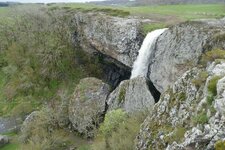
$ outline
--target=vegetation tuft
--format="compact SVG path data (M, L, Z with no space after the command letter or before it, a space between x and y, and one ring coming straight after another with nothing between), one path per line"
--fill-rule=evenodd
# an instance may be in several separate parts
M205 111L201 111L201 113L197 114L198 115L194 117L193 120L194 124L204 124L208 122L209 118L207 117L207 113Z

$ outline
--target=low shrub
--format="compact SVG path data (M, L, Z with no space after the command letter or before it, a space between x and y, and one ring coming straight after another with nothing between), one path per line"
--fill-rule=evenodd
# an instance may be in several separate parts
M21 133L19 138L22 144L22 149L25 150L35 149L36 150L48 150L59 149L63 149L67 148L68 138L68 133L58 127L58 123L55 117L54 116L54 111L48 108L44 108L40 111L36 112L36 113L30 121L25 123L22 127Z
M193 120L195 124L204 124L208 122L209 118L207 117L207 113L203 111L201 113L197 114L198 115L194 117Z
M217 59L225 59L225 50L217 49L209 51L204 54L203 55L200 61L200 64L204 66L206 66L208 62L212 62L216 60Z
M172 135L166 137L165 140L167 142L171 144L175 141L177 142L181 142L181 141L184 137L184 135L187 130L186 128L182 127L177 127L174 131Z
M216 96L217 94L217 83L220 78L221 80L221 77L219 76L216 76L212 77L212 78L209 82L207 87L208 91L208 92L212 94L212 96Z
M107 124L110 122L114 122L113 120L109 121L104 121L103 125L107 127L105 128L109 128L111 130L103 130L106 132L102 132L100 127L100 132L99 134L94 141L94 142L91 147L94 150L127 150L134 149L134 141L137 134L139 132L140 126L143 121L146 117L146 113L137 113L139 114L134 114L131 116L126 116L125 114L121 115L114 115L117 116L123 116L124 119L116 119L121 121L117 122L118 123L113 123L115 127L111 127L111 124ZM118 114L121 114L121 110L119 109L120 110L116 110ZM117 118L121 118L119 117L114 117ZM108 117L110 116L105 116Z
M203 71L199 73L198 77L192 80L192 83L198 88L199 88L203 85L204 85L205 82L208 76L208 73L205 71Z
M217 141L215 145L215 150L225 150L225 141Z
M118 110L113 110L109 112L105 115L105 119L103 123L100 127L100 130L101 134L105 136L106 137L111 135L113 131L115 131L119 125L120 124L124 122L126 118L126 113L121 109L116 109Z

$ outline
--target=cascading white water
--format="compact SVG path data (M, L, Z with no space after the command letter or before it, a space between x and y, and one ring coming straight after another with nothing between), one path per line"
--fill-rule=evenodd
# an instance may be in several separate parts
M166 28L162 29L159 29L151 32L147 34L147 36L145 38L139 51L139 54L135 62L134 63L131 75L131 79L139 76L141 77L145 77L147 76L148 68L150 62L151 48L154 48L154 46L158 37L166 30L168 29Z

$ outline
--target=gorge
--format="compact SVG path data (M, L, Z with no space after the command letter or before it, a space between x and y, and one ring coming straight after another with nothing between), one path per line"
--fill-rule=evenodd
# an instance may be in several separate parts
M23 7L16 11L19 15L9 19L9 24L0 23L0 49L0 104L5 104L0 107L0 112L5 118L0 118L0 133L5 136L0 136L6 143L10 142L18 144L23 150L55 150L59 149L72 150L151 150L224 150L225 138L225 29L225 19L200 19L178 22L169 26L151 28L148 33L144 32L145 25L155 25L158 21L130 15L126 12L108 8L98 8L88 9L65 7L53 7L54 3L48 6L31 7L24 12ZM122 16L114 15L119 12Z

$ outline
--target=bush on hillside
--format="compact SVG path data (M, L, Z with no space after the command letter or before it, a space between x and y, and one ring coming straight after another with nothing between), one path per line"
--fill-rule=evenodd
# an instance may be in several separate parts
M136 136L139 131L141 123L142 123L146 116L145 113L132 114L134 115L130 116L125 115L120 109L118 110L113 110L110 114L106 114L106 119L101 126L99 132L99 134L94 141L92 145L92 149L97 150L123 150L127 149L127 150L135 148L134 147L134 141Z

